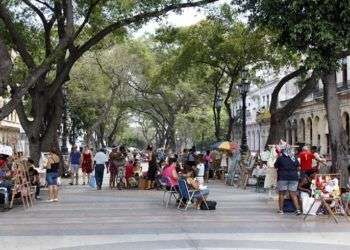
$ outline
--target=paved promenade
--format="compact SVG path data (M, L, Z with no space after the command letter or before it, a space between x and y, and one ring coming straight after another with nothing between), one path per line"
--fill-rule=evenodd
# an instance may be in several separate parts
M226 186L220 183L213 183L209 185L211 192L209 198L218 201L217 211L202 211L192 210L185 212L179 211L172 206L167 209L161 205L162 191L111 191L106 188L101 191L93 190L87 186L62 186L60 203L51 203L39 202L34 208L24 211L22 207L17 207L8 212L0 213L0 249L100 249L242 249L316 249L321 250L350 249L350 223L341 218L341 223L337 225L326 217L311 217L307 222L303 222L302 217L291 215L276 215L275 202L267 201L266 194L258 194L250 190L241 190Z

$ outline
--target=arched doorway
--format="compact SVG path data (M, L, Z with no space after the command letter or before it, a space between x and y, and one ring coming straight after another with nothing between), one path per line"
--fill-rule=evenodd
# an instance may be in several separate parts
M291 145L293 144L292 137L293 139L292 134L292 125L291 121L287 121L286 128L286 142Z
M321 145L321 136L319 126L320 122L320 119L317 115L314 119L314 131L313 131L315 136L315 140L314 142L315 146L320 147Z
M255 131L252 131L252 140L253 138L252 150L256 151L254 150L256 150L255 145L256 147L255 143L256 145L255 138L256 140L255 135Z
M303 119L302 118L300 122L301 136L301 142L305 143L306 141L306 137L305 124L305 120Z
M308 141L310 144L311 146L313 143L313 132L312 123L312 119L309 117L307 120L307 133Z
M293 144L299 143L298 142L298 126L297 121L296 119L292 121L293 136L294 138Z

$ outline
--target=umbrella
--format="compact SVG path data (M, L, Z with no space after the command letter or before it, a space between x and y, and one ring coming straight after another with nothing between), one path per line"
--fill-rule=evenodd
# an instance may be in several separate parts
M214 145L212 145L213 150L214 149L224 150L233 151L239 148L238 144L232 142L226 141L222 142L215 143Z

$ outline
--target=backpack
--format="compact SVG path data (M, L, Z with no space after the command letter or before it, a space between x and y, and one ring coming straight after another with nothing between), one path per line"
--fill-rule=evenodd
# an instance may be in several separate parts
M216 208L217 202L215 201L206 201L206 202L208 206L208 208L204 202L201 203L200 208L202 210L216 210Z

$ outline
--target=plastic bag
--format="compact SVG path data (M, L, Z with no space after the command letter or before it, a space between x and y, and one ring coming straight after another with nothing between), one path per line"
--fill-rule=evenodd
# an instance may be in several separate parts
M62 185L61 177L58 177L57 180L57 185L60 186Z
M88 185L93 188L96 188L97 187L96 182L95 176L93 175L91 175L89 180Z

